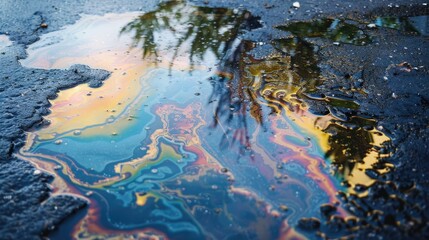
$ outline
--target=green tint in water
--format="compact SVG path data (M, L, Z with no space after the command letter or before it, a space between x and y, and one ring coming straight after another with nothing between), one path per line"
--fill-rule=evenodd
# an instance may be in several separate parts
M366 129L359 119L353 118L350 124L357 124L356 128L345 126L343 122L333 120L332 116L319 116L310 114L300 94L315 90L321 80L313 46L299 37L274 43L279 52L261 61L254 59L247 53L255 47L253 43L240 41L238 33L260 25L249 13L236 10L196 7L181 1L162 3L157 10L142 14L136 18L126 14L112 17L107 21L102 17L91 17L77 23L73 31L65 29L58 35L69 36L83 28L87 32L100 31L112 36L120 32L122 40L113 41L100 49L73 52L72 42L65 40L50 44L39 43L29 55L28 67L47 60L42 56L50 56L51 66L63 66L83 60L102 59L93 66L111 69L112 77L108 80L120 79L131 85L110 86L108 82L98 91L106 89L118 92L110 96L115 105L101 104L101 93L95 90L88 96L86 90L72 89L62 92L53 103L51 116L55 116L52 126L33 132L21 156L48 170L57 171L55 186L58 192L74 192L81 195L86 194L91 201L87 216L75 226L73 236L77 238L147 238L154 237L178 239L228 238L235 239L267 239L303 237L295 228L299 218L319 216L319 204L337 202L336 192L344 189L332 173L336 169L327 163L329 159L350 170L337 172L341 179L347 179L351 185L350 192L355 184L370 184L367 179L360 178L355 169L372 168L361 163L372 154L371 148L382 142L373 138L375 131ZM95 40L94 49L100 46L99 34L94 34L85 41ZM358 163L352 167L343 162L353 159ZM89 121L91 114L99 112L101 116ZM345 211L339 207L337 215L348 216ZM134 48L123 47L126 38ZM148 64L150 58L156 56L156 64ZM126 18L129 23L117 28ZM351 134L358 134L361 138L350 138ZM87 111L73 110L73 106Z
M429 17L424 15L425 16L407 17L379 17L374 21L377 26L382 27L390 28L400 30L404 32L413 33L418 33L426 37L429 33Z
M321 19L308 22L293 22L284 26L279 26L276 28L286 31L290 32L295 35L301 38L310 38L319 37L329 39L333 41L357 45L365 45L371 42L371 38L355 25L348 23L344 20L336 19Z

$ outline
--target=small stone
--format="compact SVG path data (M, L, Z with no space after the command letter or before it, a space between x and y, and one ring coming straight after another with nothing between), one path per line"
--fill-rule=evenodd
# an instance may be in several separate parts
M228 169L226 168L221 168L221 172L224 173L228 172Z
M392 93L392 98L396 99L397 98L399 97L394 93Z
M338 46L341 44L338 42L333 42L333 45Z
M81 133L81 131L80 130L76 130L72 133L75 135L80 135Z
M62 144L63 141L61 140L57 140L54 142L57 146L58 145Z
M368 24L367 27L370 28L375 28L376 26L376 24L372 23L370 24Z
M118 135L115 131L114 133L113 131L112 136L117 136Z
M158 169L154 168L150 171L155 174L158 173Z
M60 170L62 167L61 165L57 165L52 169L56 170Z
M300 3L299 2L295 2L291 5L295 8L300 8Z
M44 23L40 24L40 27L43 28L47 28L48 26L48 24L47 23Z
M92 191L88 191L88 193L87 191L85 195L88 197L91 197L89 196L93 195L94 192Z
M42 172L40 170L36 169L35 171L34 169L33 175L40 175Z

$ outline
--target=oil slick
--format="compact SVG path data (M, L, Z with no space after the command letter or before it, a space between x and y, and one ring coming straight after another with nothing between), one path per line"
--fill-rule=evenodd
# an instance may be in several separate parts
M60 92L57 99L52 100L51 114L46 117L52 124L28 133L28 141L19 156L36 164L42 169L56 174L53 186L56 193L73 193L88 197L91 202L88 213L73 229L73 238L183 238L190 239L213 238L248 238L269 239L295 237L305 238L295 227L300 218L318 216L320 203L339 203L336 194L338 190L352 191L356 184L370 184L373 180L360 174L379 158L371 149L387 140L381 132L364 130L363 125L350 129L335 121L331 115L319 116L312 114L301 98L300 91L314 88L320 80L315 66L311 66L311 71L295 68L301 57L312 64L311 56L280 54L261 61L253 59L247 52L254 47L253 43L238 40L239 33L256 25L249 13L237 10L196 7L180 1L162 3L157 11L146 13L109 14L104 16L85 16L75 24L57 32L47 34L29 48L29 57L21 62L25 66L35 68L68 68L74 64L83 64L112 71L112 75L101 88L93 89L83 85ZM348 137L355 131L364 136L361 144ZM290 52L303 42L283 45L283 51ZM341 186L339 179L347 179L351 187ZM347 216L347 212L339 208L336 215ZM354 165L344 164L351 158L357 158ZM343 155L349 148L351 153Z

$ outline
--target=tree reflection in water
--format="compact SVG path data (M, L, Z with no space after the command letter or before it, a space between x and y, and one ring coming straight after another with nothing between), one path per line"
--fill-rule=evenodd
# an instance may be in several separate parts
M121 33L134 32L133 46L143 48L143 58L157 56L163 32L170 31L176 40L171 47L174 52L171 62L171 67L182 47L187 45L191 72L196 61L203 61L207 53L214 54L218 62L218 73L209 79L213 87L209 104L216 104L212 127L223 130L223 138L220 144L220 149L236 147L240 154L251 148L248 122L250 118L264 128L266 114L280 114L285 108L294 112L303 102L301 93L314 92L323 80L318 65L318 61L314 46L304 39L314 37L320 37L349 44L364 45L371 41L370 37L356 26L337 19L324 19L311 22L295 22L277 28L292 33L294 37L276 40L271 43L278 52L262 60L254 59L248 52L257 46L253 42L241 40L239 36L243 31L262 27L257 19L245 11L222 8L192 7L191 12L182 10L190 6L183 1L170 1L160 5L158 9L144 14L128 24L122 29ZM357 124L352 128L343 127L341 122L333 121L325 131L331 135L328 140L330 147L325 156L332 159L333 163L338 165L337 174L347 179L358 161L362 162L374 146L373 131L369 131L366 124ZM346 101L336 105L348 107L359 107ZM263 114L262 107L267 105L271 112Z

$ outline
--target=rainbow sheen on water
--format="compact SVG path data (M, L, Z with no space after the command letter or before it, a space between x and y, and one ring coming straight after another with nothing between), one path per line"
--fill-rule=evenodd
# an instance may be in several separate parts
M46 118L52 123L48 126L31 132L20 156L55 174L53 185L56 193L74 193L88 198L91 203L87 214L73 229L73 238L146 238L153 237L179 239L226 238L238 239L245 238L270 239L295 237L306 238L295 227L301 217L320 216L319 205L326 203L338 203L337 190L348 190L340 184L338 178L345 178L352 184L370 184L372 180L358 173L370 167L364 160L346 176L336 176L330 164L339 154L326 155L332 136L323 130L336 126L331 115L319 116L311 114L297 95L302 86L300 72L292 71L290 56L273 56L263 61L257 61L246 54L246 49L252 47L252 43L238 41L239 29L251 19L250 13L235 10L197 7L178 1L161 4L158 10L147 13L110 14L103 16L85 16L75 24L57 32L48 33L28 49L29 57L21 62L24 66L36 68L67 68L74 64L86 64L93 68L101 68L113 72L101 88L93 89L83 85L60 92L58 98L52 101L51 114ZM369 139L371 147L387 140L381 133L379 140ZM368 160L376 161L378 157L367 150ZM336 215L347 216L346 210L339 208ZM241 61L231 60L235 53ZM227 64L238 64L236 69ZM314 86L318 81L307 81Z

